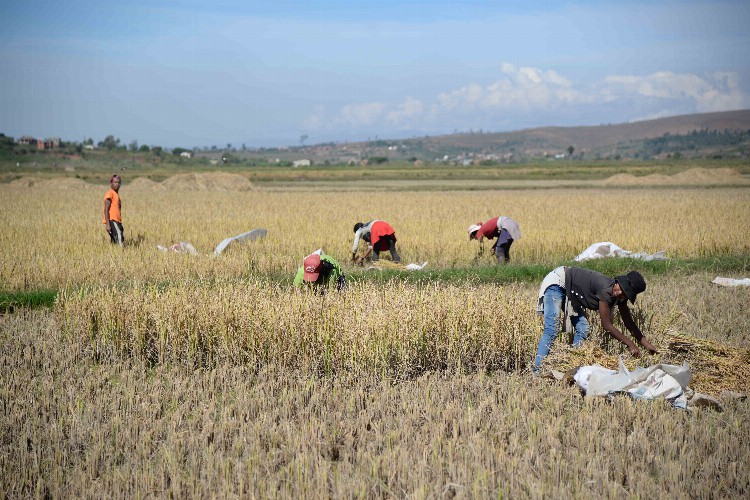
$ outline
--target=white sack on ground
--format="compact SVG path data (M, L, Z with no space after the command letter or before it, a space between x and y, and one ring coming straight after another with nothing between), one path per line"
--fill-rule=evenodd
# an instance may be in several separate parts
M647 368L639 367L629 372L619 356L619 371L607 370L598 365L580 367L574 378L581 389L585 391L586 396L607 396L619 393L626 393L634 399L644 400L665 399L677 408L686 409L688 405L688 401L685 391L693 375L687 362L680 366L661 364L653 365Z
M667 260L664 250L653 254L649 254L644 252L638 252L636 253L626 250L611 242L599 242L591 245L574 259L578 262L605 257L623 257L634 258L647 261L658 260Z
M717 277L711 282L721 286L750 286L750 278L739 279L735 279L724 277Z
M197 255L198 253L194 246L188 242L182 241L171 246L167 248L161 245L157 245L157 249L163 252L167 252L169 251L177 253L188 253L192 255Z
M228 245L234 242L240 242L254 241L258 239L265 238L268 232L268 229L255 229L236 236L225 238L215 249L213 253L217 255L224 251Z
M426 261L421 265L415 263L411 263L405 266L406 269L411 271L416 270L421 270L425 268L427 266L428 262Z

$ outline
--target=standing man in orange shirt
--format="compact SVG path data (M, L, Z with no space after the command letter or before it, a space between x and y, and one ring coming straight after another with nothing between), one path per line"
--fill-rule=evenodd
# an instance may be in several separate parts
M124 241L124 232L121 215L121 200L119 194L119 190L121 183L121 179L119 175L115 174L110 177L110 189L105 193L104 200L104 218L105 230L109 233L112 243L122 246Z

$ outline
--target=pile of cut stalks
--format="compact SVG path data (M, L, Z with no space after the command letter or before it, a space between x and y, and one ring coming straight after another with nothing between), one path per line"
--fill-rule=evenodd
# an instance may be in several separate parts
M691 388L696 391L719 397L726 391L737 392L746 394L750 393L750 348L743 348L680 334L673 334L655 340L654 344L659 350L658 354L650 355L642 349L643 356L639 359L634 358L625 349L622 357L625 365L630 371L638 366L649 366L660 363L676 365L681 365L685 360L689 364L692 374ZM594 342L586 342L580 347L574 349L560 342L556 342L549 356L544 360L543 368L552 369L563 372L572 372L580 366L596 364L614 370L618 370L618 355L606 351Z

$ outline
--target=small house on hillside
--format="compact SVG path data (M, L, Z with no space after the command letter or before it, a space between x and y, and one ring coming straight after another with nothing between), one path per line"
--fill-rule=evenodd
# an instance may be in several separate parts
M181 158L182 157L187 158L189 159L192 158L193 153L189 151L184 151L180 153Z
M20 145L29 145L36 144L36 138L35 138L31 136L21 136L23 137L19 138L18 143Z
M302 167L311 166L311 161L308 159L300 159L302 160L297 160L293 161L293 167Z

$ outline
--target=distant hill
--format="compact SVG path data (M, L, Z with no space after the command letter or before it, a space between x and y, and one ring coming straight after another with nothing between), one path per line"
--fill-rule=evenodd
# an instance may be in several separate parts
M628 123L573 127L545 127L498 133L477 132L394 140L381 140L342 144L330 144L293 148L284 151L282 156L288 158L308 158L317 163L324 161L339 162L350 162L368 159L378 161L402 159L458 162L483 161L512 162L543 158L568 157L571 146L575 159L694 157L750 157L750 110L685 115Z

